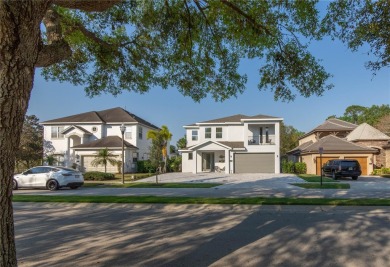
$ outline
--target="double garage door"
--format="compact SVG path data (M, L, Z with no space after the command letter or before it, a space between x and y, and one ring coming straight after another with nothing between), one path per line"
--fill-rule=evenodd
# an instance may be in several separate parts
M235 153L234 156L234 173L275 173L275 153Z
M358 161L361 167L362 175L368 175L367 166L367 157L345 157L345 159L353 159ZM320 157L317 157L316 160L316 165L317 163L316 170L317 168L316 174L318 175L322 174L320 172L321 168L320 161ZM322 165L323 165L328 161L334 159L341 159L338 157L322 157Z
M104 165L99 165L96 167L92 166L91 162L95 159L95 156L82 156L81 164L84 169L84 171L99 171L104 172ZM108 161L107 164L107 172L110 173L117 173L118 171L118 170L117 166L111 165Z

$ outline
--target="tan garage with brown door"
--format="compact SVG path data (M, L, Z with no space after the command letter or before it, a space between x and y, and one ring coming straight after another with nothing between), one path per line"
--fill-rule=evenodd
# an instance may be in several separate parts
M345 159L353 159L358 161L361 167L362 175L368 175L368 170L367 172L368 168L367 169L368 165L368 158L366 157L345 157Z
M99 165L95 167L92 165L92 161L97 157L95 156L82 156L81 159L81 166L83 167L83 171L97 171L104 172L105 170L105 169L104 165ZM116 167L108 162L107 163L107 172L110 173L117 173L118 171L117 165Z
M321 161L320 157L316 157L316 173L317 175L321 175ZM339 159L339 157L322 157L322 166L330 160L337 159Z

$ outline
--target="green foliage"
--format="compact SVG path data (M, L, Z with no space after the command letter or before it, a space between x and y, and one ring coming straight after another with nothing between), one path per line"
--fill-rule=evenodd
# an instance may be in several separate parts
M302 162L296 162L294 165L294 173L299 174L306 174L307 170L307 168L306 163Z
M187 144L186 135L183 135L185 136L181 138L177 141L176 145L179 150L182 149L186 148Z
M280 125L280 152L282 156L286 155L288 151L289 151L295 148L298 144L299 137L303 135L304 133L299 131L292 126L285 125L283 122Z
M180 156L173 156L175 157L171 157L168 161L168 171L175 172L180 172L181 170L182 157Z
M103 148L105 149L101 149L95 154L95 158L91 163L91 165L97 167L95 166L103 165L105 169L105 173L107 168L107 163L109 163L113 165L117 165L118 160L115 158L118 158L107 149L109 148Z
M390 44L389 40L390 16L390 5L388 0L368 1L352 1L339 0L330 2L328 9L328 13L323 22L324 30L347 44L352 51L356 51L362 46L371 48L368 53L375 56L377 60L368 62L366 66L375 72L383 67L389 66L390 60Z
M283 159L282 162L282 172L285 173L306 174L305 173L307 172L307 168L306 163L302 162L298 162L294 163L293 161L289 161L285 159Z
M46 156L45 160L49 166L53 166L57 161L56 157L53 155L50 155Z
M379 169L374 169L372 173L372 175L377 175L390 174L390 168L381 168Z
M167 160L168 160L167 151L167 146L169 141L172 137L172 135L169 130L167 126L163 125L161 129L162 130L154 130L148 131L147 135L147 139L152 139L152 145L150 148L150 158L152 166L153 166L157 169L158 167L162 167L163 172L166 172Z
M35 165L38 165L42 163L43 155L43 127L39 123L39 119L34 115L26 115L23 125L21 138L20 139L19 149L16 153L16 166L18 170L17 173L21 169L27 169Z
M137 172L140 173L155 173L156 169L152 164L150 160L143 160L141 161L137 161Z
M88 96L94 96L104 93L119 94L124 90L144 93L154 86L160 86L165 89L171 87L177 88L182 94L198 101L209 95L219 102L242 93L246 87L247 76L238 72L241 58L257 59L260 77L259 88L263 90L273 90L275 99L293 100L297 93L304 96L319 95L333 86L326 83L330 76L313 56L309 52L304 40L320 39L320 24L316 7L316 1L260 1L256 0L238 1L183 1L179 0L167 1L123 1L105 12L87 12L63 8L56 9L59 14L65 41L69 44L73 52L71 58L44 69L43 74L48 79L67 81L77 85L85 85Z
M107 173L95 171L90 171L92 172L86 172L83 174L84 178L84 180L89 181L98 181L109 180L113 180L115 179L115 175L111 173Z
M370 125L374 126L383 118L390 115L390 105L386 104L387 105L383 104L382 106L374 105L370 107L365 107L356 105L352 105L346 108L345 112L344 112L343 116L337 117L339 119L353 123L357 124L366 123L370 124Z

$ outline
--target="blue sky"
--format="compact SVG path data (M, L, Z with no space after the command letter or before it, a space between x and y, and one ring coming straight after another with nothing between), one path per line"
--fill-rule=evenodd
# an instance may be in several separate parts
M160 88L151 88L148 93L142 94L126 92L116 97L109 95L103 95L92 98L86 97L83 87L74 86L68 83L46 82L37 71L27 114L36 116L42 121L90 111L97 111L117 107L121 107L158 126L167 125L173 134L172 145L185 134L183 126L193 123L236 114L254 115L261 114L282 117L286 125L291 125L301 131L307 132L324 121L330 115L342 115L346 108L351 105L369 106L374 105L390 104L390 68L386 68L379 71L375 75L364 67L364 63L368 61L367 49L362 49L357 52L351 52L343 43L326 39L310 45L311 52L318 58L323 60L322 64L333 76L329 81L335 85L333 89L324 93L321 97L314 96L305 98L298 95L294 102L275 102L271 91L258 91L257 86L259 78L257 61L243 61L240 67L240 72L248 75L247 89L243 94L220 103L214 101L211 97L204 99L199 103L194 102L191 98L182 96L175 88L164 90Z

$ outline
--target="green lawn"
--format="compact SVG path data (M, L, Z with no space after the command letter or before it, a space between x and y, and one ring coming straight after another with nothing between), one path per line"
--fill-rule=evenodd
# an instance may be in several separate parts
M297 176L303 179L308 182L320 182L321 178L321 177L317 175L307 174L300 174ZM330 178L323 176L323 180L322 178L323 183L334 183L339 181L336 181L331 178Z
M210 188L222 185L221 183L157 183L159 184L153 183L147 183L143 182L143 183L139 182L120 184L122 183L112 183L106 182L102 183L98 182L89 182L84 184L84 187L99 187L120 188Z
M291 184L293 185L308 189L349 189L350 187L350 185L346 183L332 183L326 182L328 183L323 183L322 185L319 183L295 183Z
M258 197L248 198L211 198L189 197L170 197L148 196L56 196L34 195L13 195L13 202L54 202L77 203L152 203L175 204L238 204L261 205L328 205L351 206L390 206L390 199L335 199L313 198L262 198Z

